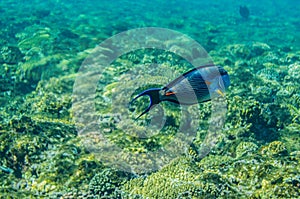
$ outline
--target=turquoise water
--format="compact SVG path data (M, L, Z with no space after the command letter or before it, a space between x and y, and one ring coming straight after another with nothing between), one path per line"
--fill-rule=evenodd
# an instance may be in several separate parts
M39 1L15 1L5 0L0 2L0 43L0 106L0 198L179 198L300 198L300 144L300 35L299 4L296 0L278 1L265 0L257 1L157 1L80 1ZM150 99L142 98L130 107L129 101L141 91L154 87L162 87L177 77L193 68L193 63L213 63L221 66L229 73L231 84L222 100L203 103L195 106L181 106L163 102L138 120L133 119L147 107ZM249 11L249 17L242 17L239 6L246 6Z

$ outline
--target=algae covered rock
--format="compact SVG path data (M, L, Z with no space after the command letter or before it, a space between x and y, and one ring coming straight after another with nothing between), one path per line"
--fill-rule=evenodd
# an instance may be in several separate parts
M289 64L288 71L288 77L287 75L286 80L294 82L299 82L300 80L300 63L298 62L295 63L290 65Z
M245 155L254 154L258 148L258 147L255 143L249 142L240 142L236 149L236 157L239 158Z
M0 49L0 64L6 63L7 64L17 64L22 61L23 57L23 55L19 48L15 46L5 46Z
M265 146L261 149L261 153L262 155L271 156L271 157L274 156L284 156L288 154L287 148L286 147L284 143L280 141L273 141L275 142L271 142L269 145Z
M235 55L241 58L250 59L257 56L261 56L263 54L267 52L271 49L269 45L264 43L257 42L253 42L253 43L244 44L240 44L228 45L228 49L231 54L232 52L232 55Z
M287 126L283 129L282 128L281 135L282 141L286 147L288 151L292 154L293 152L300 151L300 147L299 142L300 144L300 139L299 134L300 124L296 123L293 123Z
M75 76L73 75L67 75L69 76L64 76L60 78L52 78L47 81L40 81L37 86L36 91L32 92L31 94L27 96L27 99L23 106L23 108L30 112L32 114L41 117L43 116L53 118L51 119L58 118L63 119L70 120L70 110L72 101L71 100L71 95L73 87Z

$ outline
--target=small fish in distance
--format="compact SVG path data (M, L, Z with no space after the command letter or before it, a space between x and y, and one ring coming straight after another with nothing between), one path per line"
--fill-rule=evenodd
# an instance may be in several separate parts
M190 105L194 104L208 101L212 98L220 96L224 96L225 89L229 88L230 82L229 76L226 70L219 66L211 65L205 65L193 69L185 73L168 84L162 88L151 88L144 91L137 95L130 103L130 104L139 98L146 95L150 97L150 103L147 109L139 115L136 119L140 118L143 115L149 111L154 105L158 104L163 101L169 101L177 104Z
M250 14L250 12L247 6L240 6L239 12L242 17L246 19L248 19Z

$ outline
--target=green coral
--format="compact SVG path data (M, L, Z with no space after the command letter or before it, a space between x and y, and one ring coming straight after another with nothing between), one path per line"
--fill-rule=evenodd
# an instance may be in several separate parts
M23 57L23 55L18 47L14 46L5 46L1 48L0 53L0 63L3 64L3 63L10 64L17 64L22 61Z
M249 142L240 142L237 147L236 150L236 157L239 158L246 155L249 155L253 154L257 151L258 147L255 143Z
M263 147L261 151L262 155L271 156L271 157L274 156L284 156L288 154L288 152L286 147L283 142L277 141L273 141L275 142L272 142L268 145L264 147Z
M189 159L185 158L180 158L173 161L168 165L158 172L150 175L146 178L141 177L141 178L134 179L125 184L123 189L129 198L182 198L186 197L191 198L205 198L216 197L227 194L227 196L235 192L225 180L221 177L219 173L209 171L205 171L198 167L194 162Z
M29 195L50 195L57 191L66 192L66 187L78 188L80 183L86 182L92 178L95 172L102 169L102 165L96 161L92 154L88 155L76 138L77 132L74 124L70 118L70 104L71 106L70 94L72 91L74 76L67 76L62 78L54 78L49 81L40 81L36 92L28 95L26 99L17 99L14 101L1 112L1 145L0 149L1 177L3 184L2 190L6 193L10 192L16 197L25 197ZM17 193L16 194L14 186L18 186L26 191ZM82 189L86 188L81 185ZM6 112L10 114L2 114ZM11 183L7 183L10 179Z
M141 177L141 178L134 179L130 181L124 185L124 189L125 193L127 193L129 197L134 198L138 197L143 198L175 198L185 193L191 194L195 196L200 189L200 186L198 189L198 185L196 176L197 170L193 170L197 167L189 168L189 164L190 164L188 160L178 160L167 166L160 171L156 173L152 174L145 179ZM156 186L159 184L161 186ZM184 173L184 175L181 174Z
M104 168L94 155L86 152L80 141L76 139L77 133L72 119L71 104L71 96L75 75L65 75L61 77L47 79L39 81L34 91L27 95L25 99L17 99L2 112L1 141L0 152L2 156L1 163L1 176L4 181L3 192L13 189L7 181L17 182L20 177L20 187L28 186L27 191L15 193L14 196L45 195L55 197L90 197L141 198L207 198L242 197L246 195L254 198L275 196L280 198L286 196L295 197L299 196L298 187L298 177L294 174L299 172L298 141L299 101L297 95L298 86L289 84L291 79L296 80L299 75L291 70L298 66L294 64L290 66L290 72L283 73L274 65L270 65L268 70L261 69L254 75L251 67L232 75L232 82L239 82L242 74L248 76L249 86L243 83L230 88L228 95L228 113L224 131L224 138L214 148L212 152L201 160L180 157L158 171L128 180L131 178L118 171ZM154 59L152 55L142 56L144 51L133 56L129 54L117 60L113 65L112 69L107 71L107 76L99 82L95 104L99 118L99 127L108 138L127 152L144 154L150 151L154 151L170 141L176 133L176 128L166 128L163 134L154 134L149 138L142 140L137 139L141 130L140 125L151 121L154 110L147 116L145 121L133 123L129 120L122 120L121 115L127 115L133 118L145 108L139 105L148 103L146 98L132 105L131 109L122 108L122 104L147 87L143 85L124 101L123 97L134 84L123 85L118 82L126 82L127 74L121 75L141 56L145 62L150 62ZM196 154L206 134L207 120L210 114L210 103L200 105L200 126L198 130L193 149ZM167 125L179 127L180 111L177 106L166 103L163 106L167 119ZM135 74L137 78L146 78L156 86L163 86L157 83L162 77ZM140 161L134 157L124 156L123 158L133 164ZM240 65L225 68L232 73L241 69ZM254 51L259 54L267 54L269 49ZM145 161L142 166L153 166L151 161ZM151 65L137 66L150 71ZM125 66L130 55L132 60L131 65ZM74 60L70 62L63 60L60 67L65 63L72 65ZM177 66L167 64L162 67L172 67L176 70ZM248 62L254 62L255 58L251 58ZM119 78L113 80L114 75ZM279 191L276 187L283 187ZM272 98L273 93L277 98ZM278 128L283 128L279 133ZM279 85L278 81L284 82ZM161 54L162 59L166 58ZM190 111L195 111L192 107Z
M124 183L124 179L121 178L121 173L114 169L104 169L103 171L95 175L91 180L89 184L89 195L92 195L93 197L102 198L121 198L121 193L119 189L120 186Z
M70 76L65 76L61 78L52 78L48 81L40 81L37 86L36 91L32 92L30 102L24 104L26 109L31 110L31 114L36 114L40 116L44 116L52 118L59 118L69 120L70 116L71 100L71 94L73 87L74 79L74 75L68 75Z
M127 198L179 198L183 197L196 198L209 198L240 197L259 198L272 197L283 198L284 196L295 197L299 196L297 172L299 172L298 160L290 160L288 156L273 156L274 160L255 154L257 147L254 143L244 143L243 146L253 146L253 152L245 155L234 158L227 156L208 155L199 162L195 162L190 159L182 158L175 160L161 170L145 177L141 177L131 180L124 185L122 190L124 191ZM282 190L277 188L282 186ZM274 142L271 147L277 142Z

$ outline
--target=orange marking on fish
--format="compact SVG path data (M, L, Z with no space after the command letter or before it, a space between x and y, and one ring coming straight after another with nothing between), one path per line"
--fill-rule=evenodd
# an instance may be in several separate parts
M210 83L212 82L206 81L204 82L208 85L212 84Z
M166 96L174 95L176 93L174 92L168 92L167 91Z

